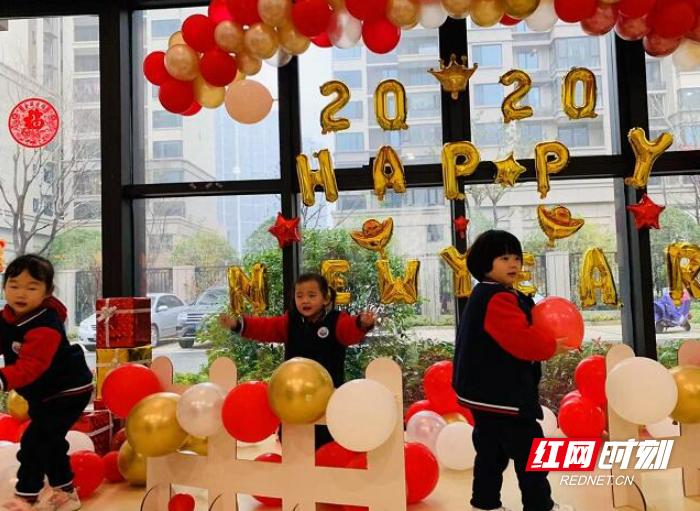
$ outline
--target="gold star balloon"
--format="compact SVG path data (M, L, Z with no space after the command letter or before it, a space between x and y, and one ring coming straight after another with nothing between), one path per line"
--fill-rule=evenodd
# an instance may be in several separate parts
M493 162L497 170L495 178L495 183L500 184L504 187L513 187L515 184L519 176L527 170L525 167L515 160L512 151L508 157L503 160Z

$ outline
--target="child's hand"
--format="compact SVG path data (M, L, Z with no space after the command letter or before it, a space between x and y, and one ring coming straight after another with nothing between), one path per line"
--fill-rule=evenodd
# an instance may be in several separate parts
M362 329L367 330L371 329L375 326L377 321L377 317L375 313L371 311L365 311L359 314L359 324Z
M218 318L219 324L226 329L231 330L237 328L239 321L227 313L221 313Z
M556 339L556 349L554 355L555 356L556 356L567 353L573 350L573 348L572 348L566 344L567 338L560 338Z

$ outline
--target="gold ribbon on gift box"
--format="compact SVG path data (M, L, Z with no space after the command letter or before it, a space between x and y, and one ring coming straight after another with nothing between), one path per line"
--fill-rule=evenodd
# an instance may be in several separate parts
M113 369L127 363L137 363L149 366L152 360L152 346L143 346L134 348L107 348L97 349L96 362L96 398L101 400L102 394L102 387L104 380L109 372Z
M96 316L97 328L99 328L102 323L104 323L105 333L105 343L109 349L110 341L110 322L111 318L117 315L133 314L150 313L152 308L128 309L120 309L116 306L109 304L111 298L104 298L105 305L98 310Z

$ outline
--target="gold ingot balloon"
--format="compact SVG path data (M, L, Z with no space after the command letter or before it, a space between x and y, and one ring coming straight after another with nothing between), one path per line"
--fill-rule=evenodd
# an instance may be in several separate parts
M458 178L469 176L475 172L480 161L480 155L478 149L469 141L447 143L443 146L441 157L443 181L443 187L445 198L449 200L464 200L464 193L461 191ZM463 163L457 163L458 159Z
M321 273L328 283L330 287L336 291L336 298L335 303L339 305L348 305L351 301L352 297L351 293L347 291L348 285L347 279L345 275L350 269L350 263L346 260L324 260L321 264Z
M395 303L410 304L416 303L418 299L418 277L420 266L420 261L416 260L407 260L403 278L398 278L393 276L388 260L382 259L376 262L376 266L378 274L380 297L380 303L385 304Z
M281 26L287 23L291 20L292 4L291 0L258 0L257 9L262 21L268 25L276 27Z
M392 188L397 193L405 193L406 189L405 176L404 169L400 158L394 149L390 146L381 146L373 163L373 184L374 192L380 201L383 200L387 188Z
M471 4L470 15L473 22L480 27L488 27L493 26L498 23L505 13L503 0L473 0Z
M667 267L667 273L669 281L669 294L677 307L681 305L683 296L684 289L687 289L692 297L696 299L700 298L700 284L697 279L700 272L700 246L686 242L676 242L666 247L665 251Z
M225 100L225 87L217 87L210 84L200 75L193 81L193 88L195 101L205 108L218 108Z
M531 269L534 269L535 263L535 256L531 253L523 252L523 268L518 274L514 286L514 288L526 295L532 297L537 293L537 287L534 282Z
M182 429L177 420L176 411L180 395L169 392L160 392L146 397L134 406L127 418L126 429L128 441L135 451L146 457L154 457L163 456L174 452L181 447L187 436L187 432Z
M414 0L389 0L386 13L388 20L394 25L403 28L407 28L413 25L417 22L420 9L418 3Z
M581 265L579 284L579 291L582 307L591 307L597 304L596 295L596 290L600 290L602 302L608 305L615 306L619 306L618 295L610 266L602 248L594 247L589 249L584 253Z
M459 422L468 423L467 419L461 414L457 412L452 412L442 415L442 418L448 423L446 424L451 424L457 422Z
M670 132L665 132L658 136L655 140L651 141L647 139L643 128L632 128L628 135L628 139L633 149L636 158L634 171L632 177L625 178L625 184L632 186L638 189L646 188L648 179L651 173L654 164L658 157L672 145L673 141L673 136Z
M350 126L350 121L346 118L337 118L333 117L350 101L350 92L348 86L342 82L337 80L333 80L325 83L320 87L320 91L323 96L329 96L334 93L337 97L321 111L320 118L320 122L322 129L322 135L331 132L347 130Z
M270 406L283 423L300 424L307 424L312 423L323 417L329 400L334 390L333 380L328 372L322 365L315 361L300 357L296 357L282 363L272 374L268 389L268 394Z
M538 187L541 199L545 198L550 190L549 175L556 174L562 171L568 165L570 156L568 148L560 142L556 141L549 141L536 144L535 149L535 163Z
M12 390L8 393L6 406L9 414L18 421L23 422L29 419L28 411L29 409L28 402L14 390Z
M280 45L289 53L293 55L299 55L304 53L308 48L310 44L310 39L306 37L295 29L293 23L290 23L279 28L278 29L278 34Z
M308 157L304 154L298 155L296 159L297 174L301 192L303 204L310 207L315 204L315 192L318 187L322 188L325 193L325 197L328 202L335 202L338 198L338 190L335 172L329 150L324 149L312 155L319 161L319 170L313 170L310 165Z
M168 48L170 48L176 45L181 44L186 44L186 43L183 36L181 31L177 31L170 36L168 43Z
M506 14L515 19L524 19L535 11L539 5L540 0L504 0L504 6Z
M381 222L374 219L369 219L364 222L360 231L351 231L350 235L354 242L363 248L371 251L378 252L382 258L385 248L391 240L393 233L393 218L390 217Z
M439 256L446 262L453 272L453 294L458 298L467 298L471 295L472 289L472 280L466 264L467 253L460 253L453 245L440 251Z
M678 399L677 404L671 415L672 418L680 423L691 424L700 422L700 367L696 366L680 366L671 369L670 371L674 378L678 391Z
M562 84L562 102L563 110L570 119L593 118L597 117L595 111L597 96L597 84L595 74L587 68L573 67L567 74ZM576 105L575 99L576 87L579 82L583 85L583 97L584 103L580 106Z
M388 131L409 129L406 120L407 115L406 94L404 87L398 80L392 79L388 79L380 82L375 89L374 98L374 102L375 114L377 122L382 129ZM390 94L394 96L395 115L391 120L388 116L388 97Z
M189 435L186 439L179 451L183 452L192 452L200 456L207 456L208 452L208 442L207 438L202 438Z
M199 58L197 53L189 46L185 44L177 44L168 49L165 58L165 67L169 74L174 78L184 81L193 81L199 74Z
M265 264L257 263L251 267L251 277L247 276L242 268L235 266L229 267L227 272L231 311L236 315L242 314L246 300L252 305L253 312L256 316L267 310L268 304L267 269Z
M245 31L244 41L246 52L260 59L267 59L272 57L277 51L279 44L277 33L274 28L264 23L257 23Z
M147 466L146 457L136 452L127 440L120 447L118 455L118 468L120 473L126 480L130 484L134 486L142 486L146 485L147 477Z
M221 50L230 53L238 53L244 49L244 31L241 26L234 22L229 20L225 20L220 22L216 27L214 33L215 42Z
M459 19L464 18L469 14L470 5L472 2L472 0L441 0L442 5L444 9L451 17Z
M529 106L521 106L517 104L527 95L531 87L531 78L527 73L521 70L513 69L503 74L500 78L500 83L505 86L509 86L515 83L517 84L514 91L504 98L501 108L504 120L504 123L527 118L533 116L533 109Z
M248 76L252 76L256 74L261 70L262 66L262 60L245 52L238 52L236 55L236 59L239 70L243 73Z
M570 236L577 232L584 224L585 220L581 218L573 218L568 208L560 205L550 209L540 204L537 208L537 215L539 224L541 229L548 239L547 247L555 247L555 240L565 238Z

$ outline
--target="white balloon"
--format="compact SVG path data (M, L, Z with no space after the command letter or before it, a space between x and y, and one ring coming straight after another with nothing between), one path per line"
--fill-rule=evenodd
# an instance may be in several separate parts
M623 419L635 424L653 424L660 421L669 416L676 406L678 395L678 390L674 379L670 372L662 365L656 361L643 357L633 357L622 361L607 374L605 388L609 406Z
M554 0L541 0L536 10L529 16L525 20L526 25L527 23L528 28L534 31L546 31L551 29L556 23L558 19L554 6Z
M226 395L222 388L214 383L205 382L193 386L186 390L178 401L176 412L177 419L181 427L192 436L203 438L216 434L222 427L221 410Z
M421 411L413 415L408 421L406 427L406 441L420 443L426 446L435 454L435 449L437 438L440 432L448 423L438 413L431 411Z
M273 56L269 58L264 60L267 64L277 68L283 67L291 61L293 55L287 52L280 46L276 52Z
M436 444L436 456L439 462L445 467L454 470L467 470L473 467L476 454L472 440L472 436L473 428L470 424L461 422L457 422L446 425L441 431L438 436Z
M656 438L662 438L667 437L680 436L680 426L673 421L669 416L661 421L653 424L646 425L646 428L650 435Z
M362 25L361 21L355 18L344 9L341 9L334 12L330 19L327 31L331 43L338 48L345 49L354 47L360 40L362 33Z
M335 440L346 449L358 452L366 452L377 448L387 441L396 427L398 418L397 401L391 391L379 382L367 379L356 379L344 384L333 393L328 403L326 411L326 420L329 431Z
M86 450L90 451L95 452L94 444L91 438L86 434L82 432L70 430L67 434L65 438L69 444L69 448L68 453L69 455L75 452Z
M682 71L691 71L700 67L700 43L688 39L684 39L676 50L672 53L672 60L677 70Z
M435 1L421 1L418 19L421 26L427 29L439 28L443 24L444 24L448 16L447 12L443 8L441 3L439 0Z
M544 436L549 438L554 436L557 430L558 425L556 415L548 408L542 405L542 409L544 418L541 420L538 419L538 422L541 426L543 430Z

